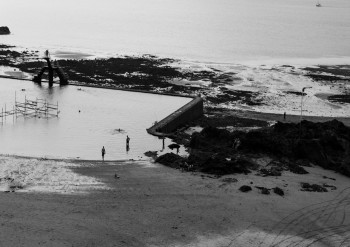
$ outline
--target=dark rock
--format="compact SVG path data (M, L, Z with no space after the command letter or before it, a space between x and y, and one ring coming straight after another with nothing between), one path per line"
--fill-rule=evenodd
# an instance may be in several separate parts
M249 186L245 185L242 186L238 189L242 192L247 192L252 190L253 189Z
M338 81L347 80L343 78L338 76L330 75L313 74L307 74L306 76L310 77L311 78L316 81Z
M228 103L226 102L240 101L241 103L253 106L256 105L262 105L261 100L258 99L258 93L254 92L235 90L233 91L229 90L225 90L220 94L218 94L214 96L207 96L206 99L208 101L215 104Z
M284 196L284 192L281 188L277 187L275 187L274 189L273 187L273 192L278 195L283 196Z
M289 169L292 173L299 174L307 174L310 172L308 172L302 167L294 163L289 163L288 165Z
M261 193L266 195L270 194L270 190L264 187L256 186L254 187L258 188L261 192Z
M297 124L291 123L283 123L279 122L272 127L249 132L240 136L242 140L240 151L247 152L261 153L274 156L281 159L286 158L292 161L288 163L289 171L299 174L305 174L308 172L296 162L293 164L292 160L301 160L305 164L313 163L327 169L332 169L345 175L350 176L350 128L346 126L341 122L336 120L332 120L324 123L315 123L307 121L303 121Z
M167 166L174 168L182 168L187 165L184 163L186 163L184 158L180 156L173 153L167 153L165 154L160 156L155 160L156 162L164 165Z
M11 185L9 188L13 190L14 189L23 189L23 186L19 185Z
M10 31L8 27L6 26L1 26L0 29L0 35L5 35L10 34Z
M350 95L348 94L344 94L346 95L334 95L328 96L328 100L332 102L341 103L350 103Z
M153 158L155 160L158 156L157 151L148 151L144 153L145 155L145 156Z
M336 190L337 188L337 187L333 185L323 184L323 187L328 188L330 188L332 190Z
M202 164L204 163L214 155L215 155L214 153L201 151L196 149L194 150L192 149L188 158L188 163L190 164L197 165Z
M204 149L210 149L214 151L216 146L219 151L223 144L226 148L228 147L232 147L233 141L231 134L228 130L220 129L213 127L210 126L205 128L199 133L195 133L193 134L189 145L191 148Z
M281 176L282 172L281 174L281 171L273 167L270 169L266 169L264 168L260 169L259 173L264 176Z
M328 192L328 190L322 186L317 184L301 183L302 188L301 191L318 192Z
M318 65L320 66L312 67L307 67L303 69L314 74L329 74L339 76L346 76L346 77L350 76L350 74L349 65L335 65L331 66L325 65Z
M269 189L265 188L263 188L262 190L261 188L261 193L264 194L269 195L267 194L271 194L270 193Z

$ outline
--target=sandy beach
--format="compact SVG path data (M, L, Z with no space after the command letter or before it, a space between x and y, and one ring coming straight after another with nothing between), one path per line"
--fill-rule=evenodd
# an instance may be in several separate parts
M288 172L279 177L258 177L254 172L249 175L238 174L216 178L204 174L183 172L147 161L109 162L73 162L61 161L60 166L64 163L66 173L55 173L56 168L51 169L45 180L33 177L28 185L22 183L23 187L15 192L2 192L0 208L1 216L1 225L0 240L1 246L184 246L291 246L329 246L346 246L346 241L349 236L348 200L350 191L350 180L346 177L318 167L305 167L311 174L299 175ZM36 166L44 165L50 167L54 167L57 161L2 157L2 163L29 164ZM333 185L337 189L322 193L299 191L301 182ZM284 197L274 194L264 195L254 186L277 187L283 188L285 193ZM52 182L57 174L70 178L62 181L59 188ZM252 185L253 191L245 193L238 190L241 185ZM16 177L19 181L24 179L25 175ZM229 183L227 178L235 178ZM1 177L7 175L2 171Z
M0 43L0 101L2 105L0 135L0 246L145 247L350 247L350 45L350 0L329 1L275 0L225 1L203 0L136 1L56 0L19 0L1 2L0 26L4 31ZM176 125L155 130L167 132L167 138L148 135L145 131L179 108L183 117L173 120ZM189 102L188 96L199 96L203 99L204 115L196 121L180 107ZM102 147L106 147L106 162L99 161ZM55 116L49 119L49 109L57 110ZM192 116L203 110L201 103ZM159 164L152 161L157 156Z

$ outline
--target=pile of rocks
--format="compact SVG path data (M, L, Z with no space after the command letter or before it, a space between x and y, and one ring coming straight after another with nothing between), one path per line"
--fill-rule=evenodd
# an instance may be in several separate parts
M10 31L8 27L6 26L1 26L0 29L0 35L6 35L10 34Z

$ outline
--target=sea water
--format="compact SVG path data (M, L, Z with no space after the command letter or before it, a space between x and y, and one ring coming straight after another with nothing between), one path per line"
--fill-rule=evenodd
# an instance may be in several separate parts
M298 61L306 61L311 64L332 63L349 63L350 51L350 0L321 0L322 8L315 7L316 1L310 0L163 0L58 0L10 0L1 2L0 11L0 25L8 25L13 34L7 36L0 36L0 43L11 44L30 48L47 49L64 51L68 50L88 52L93 54L102 53L106 55L149 54L201 62L232 63L247 63L251 62L262 64L273 61L289 64Z
M58 117L23 117L18 114L17 118L10 116L5 119L0 119L0 153L5 154L49 158L88 159L97 160L101 159L101 150L103 145L106 150L106 160L145 159L144 151L163 151L163 141L157 137L148 134L146 129L153 125L155 121L159 121L191 100L191 98L178 97L104 89L70 86L61 87L57 85L49 89L45 84L40 86L32 82L0 78L0 110L5 112L5 103L7 111L13 110L16 101L24 103L25 99L30 100L44 99L51 104L58 105L59 111ZM127 134L130 138L129 150L126 149L126 140ZM166 139L165 148L171 143Z

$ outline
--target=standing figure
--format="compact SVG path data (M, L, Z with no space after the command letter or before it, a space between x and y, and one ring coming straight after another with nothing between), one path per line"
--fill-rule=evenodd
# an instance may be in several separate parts
M50 58L50 55L48 50L47 49L44 53L44 58Z
M284 122L286 119L286 112L284 112Z
M129 138L127 134L126 142L126 146L129 147L130 138Z
M102 155L102 159L104 162L104 157L106 152L105 149L104 145L101 151Z

